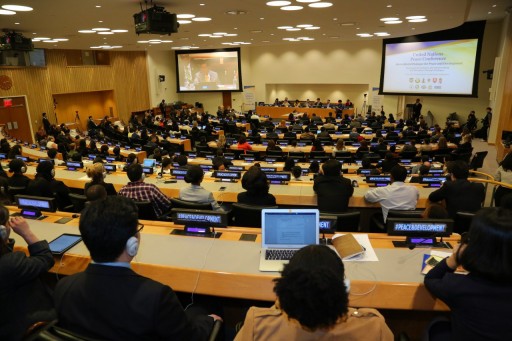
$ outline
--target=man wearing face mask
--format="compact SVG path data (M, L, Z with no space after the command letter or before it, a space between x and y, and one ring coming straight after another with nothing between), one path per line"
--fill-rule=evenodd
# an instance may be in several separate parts
M144 175L142 167L140 164L133 164L128 166L126 171L130 182L121 189L118 194L136 201L150 201L157 217L162 215L166 212L170 210L171 203L168 197L164 194L153 184L144 183Z
M215 320L220 319L217 315L198 314L192 315L189 311L185 312L173 290L167 286L138 274L131 269L130 263L137 254L141 240L142 224L138 223L137 207L132 200L117 196L110 196L105 199L96 201L87 206L81 214L79 226L83 241L90 253L92 261L85 271L62 279L56 286L54 297L55 306L58 314L59 326L84 336L96 339L113 340L207 340Z

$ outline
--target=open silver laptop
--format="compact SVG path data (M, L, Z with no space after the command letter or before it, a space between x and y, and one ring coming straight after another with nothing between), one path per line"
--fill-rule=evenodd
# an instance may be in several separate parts
M259 271L281 271L285 265L297 250L305 246L319 243L319 211L315 209L262 209L262 244Z

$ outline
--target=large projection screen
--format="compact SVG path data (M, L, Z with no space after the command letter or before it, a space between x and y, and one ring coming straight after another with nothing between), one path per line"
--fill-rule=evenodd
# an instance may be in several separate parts
M456 31L451 33L437 34L440 32L418 36L399 39L387 39L383 41L381 80L381 94L449 96L477 97L478 93L478 79L480 55L484 25L480 30L467 30L462 36ZM435 39L441 37L445 39Z
M232 48L230 49L202 50L193 51L189 50L183 51L176 51L176 79L178 92L202 92L225 91L242 91L240 52L240 48Z

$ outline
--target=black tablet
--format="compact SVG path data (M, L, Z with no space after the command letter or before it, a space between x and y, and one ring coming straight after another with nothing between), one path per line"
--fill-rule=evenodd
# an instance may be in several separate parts
M82 240L82 238L80 235L68 234L63 234L58 237L50 242L49 245L52 254L61 255L74 246Z

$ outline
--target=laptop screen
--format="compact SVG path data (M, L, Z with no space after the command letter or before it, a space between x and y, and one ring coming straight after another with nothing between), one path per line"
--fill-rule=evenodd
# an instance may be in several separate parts
M262 248L300 248L307 245L318 244L319 240L319 211L314 209L264 209L262 212Z

